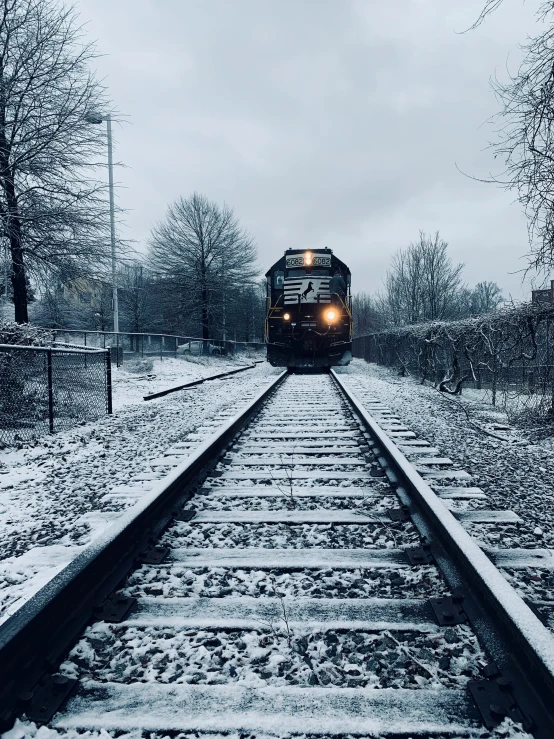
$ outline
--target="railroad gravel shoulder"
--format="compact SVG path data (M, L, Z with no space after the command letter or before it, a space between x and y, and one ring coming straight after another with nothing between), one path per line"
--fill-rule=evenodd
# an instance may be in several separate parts
M136 495L111 495L112 491L123 488L135 476L162 477L166 471L153 472L150 463L174 445L192 434L196 445L240 408L249 396L259 391L276 372L264 363L247 372L211 382L152 401L137 403L133 377L128 378L130 402L110 416L41 440L35 444L20 444L22 448L0 451L0 619L4 616L6 607L33 592L111 523L118 514L135 503L141 492L147 492L151 483L147 479L133 483ZM222 368L213 361L203 366L204 374L212 374ZM181 373L181 382L194 378ZM186 368L187 361L173 360ZM176 383L166 378L164 386Z
M420 384L415 378L398 376L393 370L356 360L350 366L340 371L363 404L371 398L379 400L389 409L412 431L438 449L440 456L448 456L456 466L472 475L471 486L480 487L488 496L483 506L489 509L513 510L523 521L516 524L469 524L467 529L481 544L491 547L518 548L554 548L554 454L548 441L532 443L522 430L511 427L505 413L473 398L459 397L455 403L445 397L434 388ZM550 601L554 607L554 573L544 570L518 569L505 574L522 597ZM498 440L479 431L472 425L460 404L467 409L471 420L486 429L502 423L507 429L495 433L507 436L507 441Z

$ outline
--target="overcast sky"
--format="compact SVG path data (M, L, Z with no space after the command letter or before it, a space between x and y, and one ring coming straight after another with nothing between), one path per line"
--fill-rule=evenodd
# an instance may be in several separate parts
M488 81L495 71L504 76L507 62L515 70L520 55L518 44L534 31L537 0L507 0L479 29L461 34L477 17L484 0L77 0L80 19L105 56L96 63L117 108L130 122L115 129L116 157L129 168L117 172L119 204L128 209L123 237L135 239L143 252L152 225L164 216L168 202L197 190L216 202L229 204L258 243L260 267L265 271L288 248L331 247L352 269L354 290L379 290L393 252L417 238L419 230L440 231L454 260L466 262L465 278L470 285L484 279L497 281L506 293L521 299L527 292L519 274L528 245L525 220L514 194L464 177L457 168L481 178L495 166L487 146L494 132L487 120L499 108Z

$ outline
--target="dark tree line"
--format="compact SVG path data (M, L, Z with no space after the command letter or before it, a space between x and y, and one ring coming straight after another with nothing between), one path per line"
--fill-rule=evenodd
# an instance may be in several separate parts
M180 290L175 284L151 271L144 264L136 262L118 271L119 313L120 331L131 333L163 333L202 338L201 306L187 300L187 310L179 310ZM41 291L40 297L30 306L32 323L50 328L65 328L107 331L113 331L112 292L111 283L101 282L98 289L99 297L91 306L79 304L79 289L68 299L61 283ZM265 312L265 286L256 280L245 285L236 286L224 296L215 296L220 308L210 312L209 339L245 341L262 341ZM223 313L223 300L225 300L225 321Z
M120 267L117 277L120 308L120 330L135 333L154 332L221 340L262 341L265 310L265 288L260 280L253 240L241 226L233 211L227 206L220 207L199 194L193 194L189 199L180 198L169 207L165 219L153 228L145 262L130 262ZM60 280L42 291L41 300L34 306L32 315L34 322L48 327L83 328L111 331L113 323L110 281L76 279L64 282ZM80 303L80 299L84 294L92 296L88 305Z

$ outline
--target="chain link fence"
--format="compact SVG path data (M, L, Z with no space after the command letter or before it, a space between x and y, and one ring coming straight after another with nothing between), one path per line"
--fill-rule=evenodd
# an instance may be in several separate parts
M0 440L3 444L11 445L19 441L28 441L45 434L71 428L80 423L95 419L112 411L111 364L109 351L94 349L55 348L1 344L0 349Z
M265 342L242 342L226 340L205 340L194 337L174 335L146 333L121 333L67 329L54 329L55 341L111 350L112 362L118 366L127 361L135 361L140 358L147 357L162 359L166 357L211 356L234 356L240 354L257 354L265 351Z

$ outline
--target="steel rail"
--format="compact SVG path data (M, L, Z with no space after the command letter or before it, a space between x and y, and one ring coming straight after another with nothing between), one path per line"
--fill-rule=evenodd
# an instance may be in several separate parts
M501 674L510 679L519 704L523 706L534 723L533 732L538 739L551 739L554 735L554 637L537 617L407 459L335 371L331 369L331 375L365 426L375 444L373 449L402 502L407 504L414 524L422 536L428 540L437 564L452 589L462 586L465 591L464 610L479 639L492 656Z
M220 453L258 411L264 402L283 381L287 375L286 371L279 375L238 413L228 421L157 485L95 540L69 564L26 602L0 626L0 732L12 725L23 696L30 693L43 677L56 669L60 659L83 630L94 614L132 568L140 554L172 518L190 495L188 491L205 478L209 470L217 463Z

